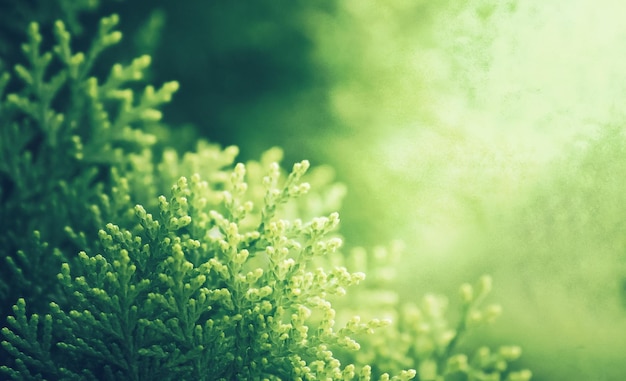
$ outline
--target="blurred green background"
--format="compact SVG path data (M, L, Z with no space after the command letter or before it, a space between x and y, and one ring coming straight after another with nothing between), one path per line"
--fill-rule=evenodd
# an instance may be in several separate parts
M182 88L165 115L173 126L193 125L205 138L241 147L242 159L257 157L264 150L277 144L286 150L285 164L308 157L314 164L331 164L349 188L342 213L342 228L348 246L385 244L397 238L405 242L406 252L396 287L405 300L430 291L455 295L458 285L488 272L495 277L494 300L503 304L504 314L495 327L478 332L467 342L516 343L524 347L523 365L533 370L535 380L618 380L626 376L626 310L624 306L626 190L622 102L626 93L626 25L621 20L626 8L620 1L560 0L503 1L403 0L293 1L289 0L240 2L128 2L114 5L128 29L143 27L147 16L163 24L160 43L153 47L155 80L179 79Z
M396 288L405 300L430 291L455 295L458 285L489 272L495 279L493 300L501 303L505 312L493 328L478 332L466 343L520 344L524 350L522 365L532 370L536 381L571 380L620 380L626 378L626 240L624 236L626 209L626 176L623 100L626 93L626 22L626 4L617 0L467 0L352 0L340 1L269 0L245 1L105 1L101 13L118 12L126 38L116 54L129 60L128 52L153 54L152 81L180 80L181 90L165 111L165 121L174 127L169 140L183 149L192 148L194 132L216 142L241 146L241 160L256 158L270 146L283 146L287 164L307 157L315 165L328 164L335 168L337 179L347 184L349 191L340 215L347 246L372 246L398 239L405 241L406 251Z

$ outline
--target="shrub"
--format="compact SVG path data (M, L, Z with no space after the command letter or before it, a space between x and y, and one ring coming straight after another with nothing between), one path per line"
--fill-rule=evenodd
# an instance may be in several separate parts
M480 307L490 288L490 277L483 278L476 289L469 285L462 286L462 315L456 328L448 327L444 299L428 295L422 306L398 305L388 283L393 277L386 250L342 252L336 209L344 191L323 166L311 171L307 160L294 164L289 174L280 169L281 149L269 149L258 162L236 163L237 149L199 141L195 151L180 154L152 133L168 128L160 124L162 105L170 101L179 84L170 81L158 88L141 84L151 59L144 55L126 64L114 64L106 77L100 78L94 69L102 52L120 41L116 15L102 18L96 37L85 52L76 52L64 21L54 23L54 42L49 50L36 22L29 24L27 42L21 46L25 60L0 74L0 202L0 256L3 263L0 282L0 303L3 320L0 373L14 380L146 380L291 379L364 380L529 380L530 371L511 371L508 363L520 356L519 348L505 346L494 352L481 347L470 360L456 346L467 327L494 319L500 307ZM349 288L365 280L365 271L374 275L373 280L354 292L354 299L344 298Z

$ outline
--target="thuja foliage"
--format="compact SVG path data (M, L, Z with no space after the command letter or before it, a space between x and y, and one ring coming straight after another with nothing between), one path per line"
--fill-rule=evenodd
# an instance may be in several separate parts
M485 304L492 287L491 276L482 276L475 285L465 283L459 288L457 317L452 319L448 310L448 297L427 293L420 301L401 301L396 293L391 289L404 252L402 245L393 245L389 248L379 247L369 252L360 248L352 250L348 255L340 257L335 261L368 274L368 279L359 287L352 291L350 301L341 303L340 318L352 324L362 318L382 313L389 321L389 325L375 335L356 335L360 349L349 353L342 352L343 357L359 363L369 363L376 372L393 372L408 368L416 370L416 380L492 380L525 381L530 380L532 374L528 369L520 370L511 365L521 356L521 348L513 345L504 345L494 349L484 346L469 350L463 343L471 330L492 323L501 313L501 307L496 304Z
M443 299L427 296L422 307L398 303L387 282L393 278L384 255L359 251L343 255L336 208L344 188L331 182L325 169L310 170L308 161L297 162L287 174L280 168L281 150L270 150L258 161L236 163L237 147L223 148L201 141L195 150L181 155L149 133L161 120L160 106L169 101L178 86L174 81L157 88L140 84L151 58L143 55L127 64L115 64L104 79L92 73L100 54L121 39L115 15L102 19L96 36L87 52L73 51L71 35L61 20L54 24L54 41L47 50L37 23L30 24L27 42L22 45L24 59L0 75L0 201L1 255L2 351L0 373L14 380L228 380L239 379L296 380L529 380L529 371L511 371L509 363L521 355L518 347L480 348L470 358L458 351L457 344L466 329L497 316L498 307L480 307L491 285L487 277L476 287L462 286L462 316L457 327L448 327ZM352 299L345 298L348 289L364 281L366 271L374 276Z
M102 80L89 74L101 52L121 39L121 32L114 30L118 19L116 15L102 19L97 35L87 52L72 52L71 37L63 22L59 21L54 24L55 45L48 51L42 51L42 37L37 23L32 23L28 30L28 41L22 45L25 60L14 65L13 73L3 72L0 76L0 121L2 125L0 140L0 171L2 208L0 212L1 245L6 252L6 264L3 268L0 295L3 305L19 293L40 294L54 290L55 282L49 270L56 267L66 251L71 245L64 234L59 234L59 227L68 226L78 230L92 231L101 222L89 217L90 210L105 192L106 181L102 181L114 166L122 167L129 161L128 153L154 145L155 137L143 132L142 126L157 122L161 116L158 106L169 101L178 86L176 82L165 83L159 90L147 85L139 96L128 86L142 78L143 72L150 63L150 57L142 56L125 65L117 64L112 67L108 76ZM40 253L34 262L33 254L24 252L36 239L48 243L45 248L31 248Z

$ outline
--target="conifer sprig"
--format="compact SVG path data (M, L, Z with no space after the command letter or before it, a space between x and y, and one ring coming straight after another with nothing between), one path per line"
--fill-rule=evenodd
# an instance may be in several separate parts
M155 137L143 131L146 125L161 119L159 107L170 100L179 85L175 82L165 83L158 91L151 85L146 86L140 99L135 100L128 83L137 83L150 63L150 57L143 56L126 65L116 64L104 84L100 86L92 71L103 51L119 42L123 36L116 28L119 18L114 15L102 19L98 33L87 52L73 52L71 36L61 20L54 24L55 44L49 49L44 49L43 38L38 23L32 22L27 29L27 42L22 45L24 61L14 63L12 77L7 71L0 74L0 199L4 204L0 211L1 246L0 261L6 264L0 271L0 310L4 313L17 298L30 295L29 300L35 310L45 312L45 301L35 295L48 287L27 287L21 290L9 284L24 284L36 280L46 285L52 283L50 269L59 268L59 259L71 260L76 255L68 253L73 241L64 231L71 230L86 233L97 230L101 221L84 218L95 215L89 211L105 197L109 173L114 167L123 172L130 158L129 154L155 144ZM26 252L33 230L48 244L48 248ZM74 246L77 252L85 247Z

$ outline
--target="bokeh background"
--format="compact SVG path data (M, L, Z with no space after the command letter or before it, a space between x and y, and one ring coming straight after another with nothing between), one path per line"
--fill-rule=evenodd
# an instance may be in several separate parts
M626 168L623 103L626 93L626 5L620 0L384 0L307 1L303 0L242 1L104 1L98 14L84 15L93 21L106 12L120 13L125 40L110 58L130 60L128 52L153 54L152 83L177 79L182 87L165 114L170 141L183 149L192 149L196 134L225 145L236 144L241 148L241 161L256 157L274 145L285 149L285 164L307 158L315 165L330 165L349 190L340 214L347 246L374 246L402 239L406 248L395 287L405 301L430 291L454 296L459 285L489 272L494 278L494 300L502 303L504 314L494 326L469 338L467 343L520 344L524 350L521 365L532 369L535 380L626 380Z

